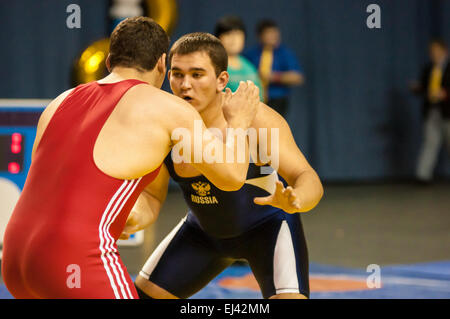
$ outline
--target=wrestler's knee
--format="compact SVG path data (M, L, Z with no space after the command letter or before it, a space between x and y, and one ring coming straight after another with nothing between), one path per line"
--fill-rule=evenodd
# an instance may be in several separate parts
M140 275L138 275L136 279L135 284L140 290L150 297L154 299L179 299L179 298L145 278Z
M270 297L268 298L270 299L308 299L306 296L299 293L282 293L274 295Z

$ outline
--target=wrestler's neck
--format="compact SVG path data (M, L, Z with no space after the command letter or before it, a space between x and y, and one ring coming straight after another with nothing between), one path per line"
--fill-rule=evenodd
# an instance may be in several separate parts
M136 69L132 68L122 67L116 66L111 72L110 74L98 82L103 83L112 83L132 79L140 80L158 88L160 88L162 84L164 78L164 74L161 74L156 68L153 70L145 72L142 72Z

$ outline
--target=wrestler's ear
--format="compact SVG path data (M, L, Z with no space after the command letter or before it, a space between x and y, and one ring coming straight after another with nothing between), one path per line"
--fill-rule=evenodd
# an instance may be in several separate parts
M166 67L166 61L167 57L166 53L163 53L161 57L159 58L157 63L158 71L161 73L165 74L167 70Z
M217 92L220 92L224 90L229 80L229 75L227 71L222 71L217 78Z
M109 71L107 72L111 72L110 59L110 54L108 54L108 55L105 62L107 70Z

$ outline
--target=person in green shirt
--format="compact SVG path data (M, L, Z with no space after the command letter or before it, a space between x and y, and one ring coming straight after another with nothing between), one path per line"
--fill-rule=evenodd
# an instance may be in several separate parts
M239 54L244 50L245 38L245 28L244 24L240 18L236 16L225 16L216 23L215 30L215 36L220 39L228 54L228 66L227 71L229 74L229 79L227 87L230 88L234 93L238 87L240 82L250 80L260 89L260 98L262 102L264 95L262 84L258 72L251 62L250 62L244 57Z

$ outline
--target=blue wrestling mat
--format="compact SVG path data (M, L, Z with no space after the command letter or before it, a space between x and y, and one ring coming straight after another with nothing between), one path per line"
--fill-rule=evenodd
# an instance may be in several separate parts
M312 299L446 299L450 298L450 261L441 261L443 262L424 263L409 265L403 265L381 266L380 271L380 287L368 288L367 279L372 273L362 269L356 269L315 264L310 264L310 286ZM217 277L204 289L192 297L196 299L258 299L263 298L248 266L243 266L233 266L227 269ZM0 299L12 299L4 284L0 284ZM369 282L370 287L374 285Z
M372 273L365 270L314 264L310 264L310 286L312 299L432 299L445 299L450 298L450 261L425 263L410 265L404 265L384 266L380 268L381 288L368 288L367 279ZM248 266L235 266L226 270L216 278L206 287L191 298L211 298L242 299L247 298L252 299L263 298L258 289Z

